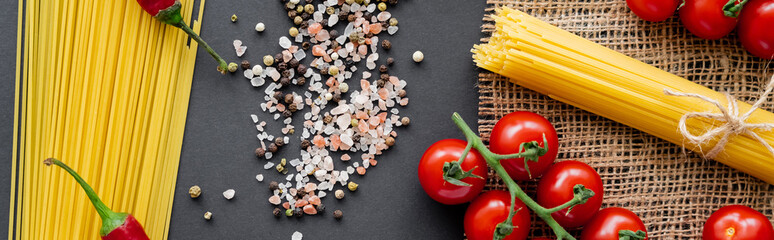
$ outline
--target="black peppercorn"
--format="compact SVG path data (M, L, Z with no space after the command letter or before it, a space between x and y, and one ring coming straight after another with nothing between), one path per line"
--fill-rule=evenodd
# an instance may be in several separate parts
M280 72L281 71L287 70L287 64L283 62L281 62L277 64L277 68Z
M342 218L343 216L343 212L340 210L335 210L333 214L334 218L338 220Z
M387 64L391 66L391 64L392 66L394 62L394 58L390 57L388 57L387 60Z
M279 53L275 54L274 58L276 63L277 62L278 62L278 66L279 68L279 63L282 63L283 56L282 53Z
M390 3L388 4L395 5L398 3L398 0L389 0L388 2Z
M385 22L381 22L382 27L383 29L387 29L389 27L389 23Z
M296 208L294 211L294 215L297 217L302 217L304 213L303 212L301 208Z
M304 0L307 2L305 3L309 3L308 4L313 2L313 0Z
M347 18L348 22L353 22L358 18L353 14L349 14Z
M299 25L299 28L302 29L307 29L309 25L308 22L304 21L305 22L301 22Z
M282 98L282 93L279 91L275 91L274 95L273 96L276 100L280 101Z
M288 12L288 17L292 19L296 17L298 13L296 10L291 10L289 11Z
M369 32L365 34L365 38L369 38L373 37L373 33Z
M278 150L278 146L276 144L272 143L267 147L268 149L268 151L273 153L277 151Z
M329 71L327 70L330 68L326 67L324 67L319 71L323 74L328 75Z
M312 45L308 42L304 42L302 43L302 47L304 50L308 50L311 46ZM300 64L299 66L301 66Z
M288 118L292 117L292 112L286 109L286 110L282 112L283 117Z
M274 181L273 181L271 182L270 182L269 186L269 190L272 191L277 190L279 187L278 182Z
M341 94L339 93L334 93L332 99L332 101L338 103L341 99Z
M371 20L373 16L373 14L369 12L365 12L367 13L364 13L363 18L367 21L371 21Z
M289 78L291 76L291 72L290 69L286 69L281 72L281 76L284 77Z
M390 78L389 74L383 73L381 74L380 75L380 80L386 81L389 80L389 76Z
M379 70L382 73L386 73L388 69L389 68L385 65L380 65Z
M330 29L329 34L331 38L332 39L333 39L339 36L339 35L338 31L334 29L335 30L331 30Z
M298 68L299 62L296 58L292 58L288 63L288 65L291 69L295 69L297 66Z
M305 12L301 15L302 19L307 20L312 16L308 13Z
M379 88L383 88L385 86L386 82L385 80L380 79L378 80L377 81L377 87Z
M323 121L325 124L329 124L332 120L332 116L328 115L326 115L325 117L324 115Z
M286 77L282 77L280 80L280 83L283 87L286 86L290 85L291 83L290 79Z
M306 81L305 77L299 77L297 80L296 84L300 86L304 85Z
M304 188L305 187L302 187L298 189L296 197L299 197L297 198L301 199L307 194Z
M291 112L295 112L299 109L297 109L297 105L295 104L289 104L288 106L288 110Z
M304 151L305 150L311 146L311 142L309 140L305 139L304 140L303 139L301 143L301 147Z
M348 12L344 11L341 11L337 14L339 15L338 18L342 20L346 19L348 16Z
M357 143L360 142L361 138L361 136L359 135L354 135L352 138L353 142Z
M390 50L391 48L391 43L390 41L385 39L381 43L382 48L384 48L386 50Z
M320 213L324 212L325 208L326 207L322 204L320 204L316 206L316 209L318 213Z
M259 148L261 147L257 148L256 147L255 153L256 157L257 157L261 158L265 156L265 152L266 152L264 148Z
M243 60L241 63L241 67L244 69L250 69L251 67L251 66L248 60Z
M276 217L280 217L282 213L282 211L278 208L274 208L273 213L274 216Z
M336 41L332 41L331 44L331 49L335 49L339 47L339 43Z
M324 19L319 23L323 26L327 26L328 24L328 20L327 19Z
M289 104L293 102L294 98L293 94L286 94L284 97L284 99L285 103Z
M284 145L285 144L283 138L279 137L278 137L274 139L274 143L278 146L280 147Z
M307 70L307 67L304 65L303 64L299 64L297 68L296 67L297 73L299 73L301 75L305 74Z

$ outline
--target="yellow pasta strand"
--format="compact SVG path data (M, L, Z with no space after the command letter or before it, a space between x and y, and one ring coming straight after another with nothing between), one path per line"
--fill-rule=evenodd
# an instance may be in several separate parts
M510 78L515 83L547 95L555 99L641 130L697 152L708 152L718 139L700 146L687 142L678 131L678 122L683 115L690 112L718 111L713 105L696 99L665 96L664 89L700 94L718 100L724 104L728 103L724 95L710 89L649 65L558 28L520 11L508 8L500 8L495 16L495 31L487 44L476 45L472 51L474 60L478 66ZM746 135L733 136L716 160L768 182L774 184L774 157L761 143ZM688 130L696 135L709 129L718 127L723 123L705 119L690 119L688 123ZM747 121L751 123L762 123L774 121L774 113L757 109ZM769 145L774 144L774 133L770 131L756 131ZM752 107L748 104L739 101L740 112L746 112Z
M94 188L105 203L115 211L132 213L144 227L150 239L166 239L169 225L197 47L195 40L188 47L188 36L181 30L158 22L145 12L133 1L32 1L20 2L17 37L17 58L12 175L8 239L99 239L100 220L83 191L67 173L58 169L45 167L41 161L49 156L59 158L81 174ZM192 19L193 1L182 1L184 19ZM199 32L201 28L199 21L190 21L194 31ZM198 19L202 18L205 1L200 1Z

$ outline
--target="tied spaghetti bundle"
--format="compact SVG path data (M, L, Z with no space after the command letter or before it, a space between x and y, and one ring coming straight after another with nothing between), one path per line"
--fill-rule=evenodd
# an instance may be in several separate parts
M32 1L19 2L19 19L15 109L11 191L8 239L99 239L100 219L85 193L66 171L53 170L42 165L43 159L53 157L64 160L89 183L108 207L119 212L131 212L144 227L150 239L166 239L169 225L197 47L196 41L189 41L187 33L156 20L133 1ZM202 25L192 20L193 1L183 0L183 18L192 23L192 30L198 32ZM202 18L205 1L201 0L197 19Z
M774 133L764 126L774 122L774 114L745 103L634 59L551 25L517 10L502 7L495 16L495 31L487 44L476 45L472 51L474 60L478 66L509 78L515 83L534 90L555 99L635 128L702 154L768 182L774 184L774 156L769 146L774 145ZM686 140L686 136L703 136L714 129L729 130L728 134L720 133L698 141ZM715 102L722 106L732 106L733 111L723 117L695 117L725 114ZM723 148L718 151L713 151L718 144ZM740 126L746 129L733 129ZM696 114L706 112L713 114Z

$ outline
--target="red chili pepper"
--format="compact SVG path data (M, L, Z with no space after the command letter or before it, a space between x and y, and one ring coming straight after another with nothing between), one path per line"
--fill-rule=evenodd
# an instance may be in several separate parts
M84 190L91 201L102 220L102 226L100 230L100 235L103 240L149 240L149 238L141 225L131 214L114 212L103 203L92 188L72 169L65 164L58 160L53 158L49 158L43 161L48 167L52 164L56 165L62 168L75 178Z
M156 19L164 23L181 29L189 35L193 39L203 46L210 55L219 63L218 70L219 71L224 74L227 69L227 64L208 44L185 23L180 13L181 8L181 4L179 0L136 0L142 8Z

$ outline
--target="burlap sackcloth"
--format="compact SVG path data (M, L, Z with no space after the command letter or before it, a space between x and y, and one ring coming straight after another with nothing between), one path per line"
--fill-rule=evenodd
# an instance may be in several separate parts
M558 161L574 159L586 162L597 170L603 179L605 190L603 207L624 207L638 214L647 226L650 239L700 239L704 222L718 208L731 204L746 205L760 211L770 219L774 219L774 186L714 161L701 159L697 154L689 153L684 155L681 147L624 125L552 99L509 82L505 78L482 69L478 81L480 95L478 124L482 138L486 141L495 122L509 112L524 110L535 112L547 118L557 129L560 145ZM486 34L493 31L492 13L495 7L504 5L521 10L561 28L634 58L718 91L728 91L741 100L751 103L757 99L763 86L774 71L764 72L774 65L747 53L733 34L716 41L703 40L690 34L681 24L676 15L660 24L642 21L628 9L624 0L597 0L581 1L569 0L535 1L487 0L489 4L482 29ZM551 229L533 215L531 237L552 236ZM505 189L500 179L490 170L487 189ZM519 182L533 198L537 182ZM770 111L774 110L771 100L761 108Z

